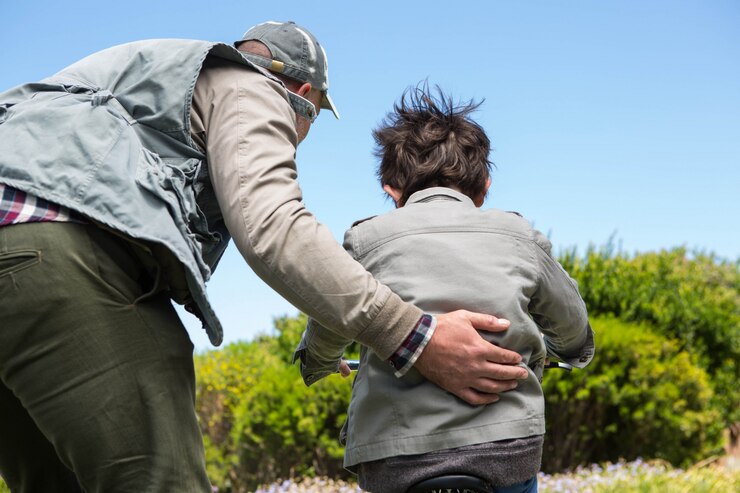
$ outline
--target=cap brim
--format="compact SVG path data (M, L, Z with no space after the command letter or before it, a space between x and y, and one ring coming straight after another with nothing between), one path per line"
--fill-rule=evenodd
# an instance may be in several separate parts
M340 117L337 109L327 92L323 92L323 95L320 106L323 109L330 109L336 118L336 119L340 119Z

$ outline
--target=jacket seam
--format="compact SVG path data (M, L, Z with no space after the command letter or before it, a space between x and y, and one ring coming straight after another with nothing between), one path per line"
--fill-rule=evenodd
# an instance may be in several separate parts
M499 421L471 427L451 429L434 433L427 433L423 434L402 436L363 444L355 447L347 448L348 451L357 450L367 447L380 445L399 440L406 440L411 439L433 437L448 434L474 430L492 427L497 427L508 424L517 423L525 423L531 421L535 421L539 424L541 418L544 418L544 413L535 414L526 418L503 421Z
M444 227L427 227L403 231L386 237L381 240L370 243L365 249L361 249L358 244L358 250L361 250L357 258L359 260L374 250L386 244L398 239L409 236L445 233L476 233L497 234L505 236L509 236L529 241L532 240L524 234L497 228L488 228L484 227L476 228L451 228L446 226Z

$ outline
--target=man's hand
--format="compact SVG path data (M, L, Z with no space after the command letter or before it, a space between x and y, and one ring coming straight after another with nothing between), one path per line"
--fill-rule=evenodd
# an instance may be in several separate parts
M510 390L517 386L517 379L527 378L527 370L516 365L522 360L518 353L498 347L482 338L475 329L496 332L506 330L510 324L509 320L499 319L493 316L461 310L437 316L437 327L432 337L416 361L415 366L424 377L451 393L473 405L493 403L499 399L498 393Z

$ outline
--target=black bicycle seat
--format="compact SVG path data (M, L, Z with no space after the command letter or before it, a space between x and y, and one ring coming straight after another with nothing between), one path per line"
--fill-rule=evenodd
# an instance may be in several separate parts
M446 475L438 476L423 480L417 483L407 490L407 493L493 493L493 488L489 483L478 477L469 475L455 474L457 475Z

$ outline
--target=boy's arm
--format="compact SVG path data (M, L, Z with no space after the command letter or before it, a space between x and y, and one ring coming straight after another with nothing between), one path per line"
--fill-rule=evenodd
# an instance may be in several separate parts
M353 341L327 329L319 324L316 320L311 318L308 322L299 345L294 353L293 362L300 359L300 368L304 383L308 386L329 375L337 372L346 347Z
M586 367L593 357L595 348L593 334L589 323L585 304L578 291L577 284L551 255L551 243L539 232L535 230L535 240L534 255L539 274L538 287L530 302L529 310L534 320L543 332L548 354L578 368Z

